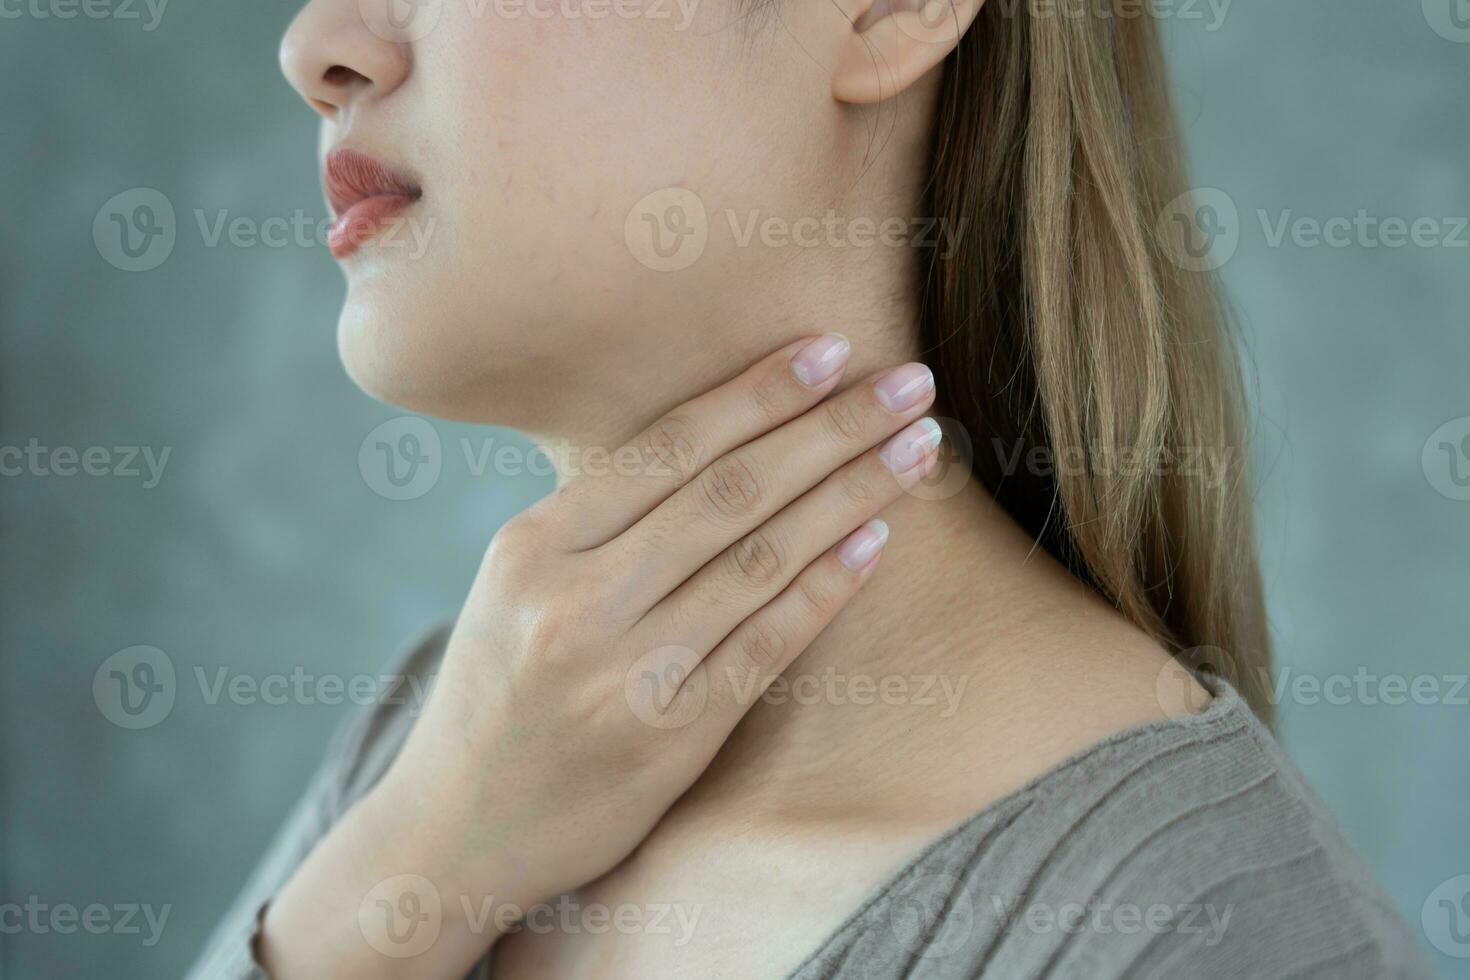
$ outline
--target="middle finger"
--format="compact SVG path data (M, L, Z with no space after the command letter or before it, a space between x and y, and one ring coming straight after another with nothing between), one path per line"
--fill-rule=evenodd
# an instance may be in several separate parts
M706 470L617 538L598 549L618 568L637 568L636 583L626 598L640 615L659 602L706 563L840 467L921 416L934 400L934 377L925 365L910 362L855 386L763 436L715 460Z

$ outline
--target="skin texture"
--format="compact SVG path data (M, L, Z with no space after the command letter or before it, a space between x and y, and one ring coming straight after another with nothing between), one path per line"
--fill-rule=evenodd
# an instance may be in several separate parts
M1168 656L1037 549L977 484L947 470L942 491L922 491L893 478L873 491L825 497L809 489L860 457L877 474L876 448L932 406L872 411L872 379L916 359L913 249L852 245L852 224L808 247L737 235L750 221L919 217L937 65L978 8L957 4L946 36L901 5L791 3L755 12L721 1L696 5L691 23L646 17L506 16L491 5L445 0L430 30L395 36L366 0L311 0L282 45L285 74L323 119L322 152L348 145L411 177L424 195L403 217L429 236L421 257L369 243L344 262L349 285L338 333L344 365L364 391L417 412L522 428L563 460L578 452L641 445L669 412L684 423L713 403L712 421L691 429L693 497L645 475L622 481L568 472L560 490L506 528L489 550L445 655L452 696L435 697L385 782L330 835L269 909L261 952L276 976L456 976L494 942L497 977L681 975L768 978L786 974L890 872L955 823L1100 737L1181 709L1159 691ZM718 651L721 638L773 598L768 590L731 588L700 567L760 570L737 550L756 527L780 527L779 583L826 562L833 606L785 638L774 666L818 684L816 696L757 700L712 722L661 732L629 723L620 685L632 661L667 643ZM431 952L391 961L366 948L355 917L366 890L400 872L429 876L441 890L529 905L573 888L583 905L676 905L699 913L693 938L651 931L473 931L451 921ZM696 194L708 218L708 240L695 263L671 272L648 267L630 233L646 195L674 188ZM851 363L797 406L787 366L800 341L828 330L851 338ZM713 534L698 533L715 515L671 502L720 499L736 480L717 461L764 436L769 454L749 472L760 492ZM844 678L936 678L958 695L853 703L852 692L820 693L830 671ZM880 570L839 573L831 547L879 510L892 532ZM742 398L705 395L751 364L786 379ZM816 428L801 419L866 397L867 415L840 408ZM830 453L834 433L847 435L846 455Z
M730 365L745 364L816 327L893 335L881 352L901 357L906 298L892 288L912 272L912 249L740 245L728 213L743 231L753 216L790 223L836 210L852 218L904 218L921 213L918 184L935 78L917 79L900 99L860 107L833 97L844 78L892 84L887 65L912 64L916 55L873 51L851 24L862 5L810 4L747 8L725 0L697 3L687 28L677 7L647 5L672 16L582 18L497 15L489 0L443 0L427 34L405 45L386 42L365 23L387 0L313 0L292 25L281 50L286 74L324 115L323 148L348 144L418 179L425 196L410 214L430 241L423 257L407 261L403 249L365 249L351 260L339 335L344 364L361 387L383 399L432 414L512 425L532 433L612 444L647 420L648 390L659 391L669 407L730 376ZM676 273L650 271L629 254L625 233L628 216L646 194L679 187L699 195L708 213L709 241L698 263ZM938 57L946 48L898 34L919 56ZM628 418L607 419L609 405L628 405ZM873 367L880 350L864 344L864 367ZM880 22L869 33L894 34Z

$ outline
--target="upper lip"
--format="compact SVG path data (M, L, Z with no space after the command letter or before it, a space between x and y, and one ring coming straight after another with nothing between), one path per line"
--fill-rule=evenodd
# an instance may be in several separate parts
M324 185L333 211L339 216L361 201L377 197L401 197L416 200L422 195L422 190L412 179L391 169L368 154L351 148L340 148L331 152L326 158L324 166Z

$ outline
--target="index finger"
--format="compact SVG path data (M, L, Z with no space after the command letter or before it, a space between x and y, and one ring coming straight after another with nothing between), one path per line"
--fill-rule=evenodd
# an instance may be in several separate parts
M617 537L695 477L711 461L808 411L838 385L851 354L851 343L839 332L795 341L767 356L733 379L671 410L614 453L613 460L636 457L638 463L630 468L619 465L606 475L580 475L566 482L546 503L553 516L562 511L569 516L562 524L570 551L588 551Z

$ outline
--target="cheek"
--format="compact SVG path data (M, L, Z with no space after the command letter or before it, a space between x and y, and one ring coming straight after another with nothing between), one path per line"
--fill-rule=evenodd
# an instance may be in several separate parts
M453 220L459 224L458 242L478 262L489 257L526 288L589 281L631 272L623 224L637 201L658 188L709 183L720 161L721 92L728 98L730 78L725 78L728 37L702 37L659 20L611 17L597 20L531 14L473 19L460 4L458 18L430 42L417 66L430 90L424 103L434 107L432 130L442 142L443 170L453 196ZM681 17L673 0L645 1L649 8Z
M772 173L752 160L752 149L770 123L771 104L754 93L739 30L684 30L653 20L472 16L479 0L445 2L444 21L415 46L414 71L394 122L425 178L426 219L435 222L431 247L421 262L389 268L354 285L339 330L343 357L359 384L381 398L433 414L461 416L472 410L451 403L469 390L498 389L497 397L522 406L526 363L570 375L621 356L689 341L698 310L718 289L713 277L723 262L717 242L697 266L671 274L641 260L628 236L650 233L639 220L639 203L667 188L698 188L701 199L717 202L744 199L750 186L769 186ZM514 425L502 404L475 413ZM675 0L661 0L655 7L680 13Z

